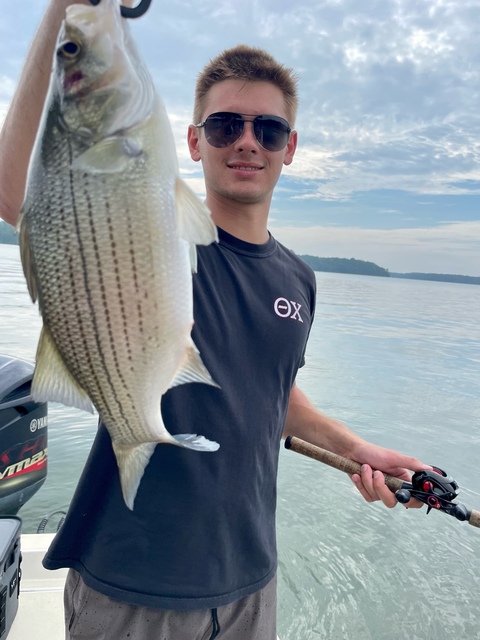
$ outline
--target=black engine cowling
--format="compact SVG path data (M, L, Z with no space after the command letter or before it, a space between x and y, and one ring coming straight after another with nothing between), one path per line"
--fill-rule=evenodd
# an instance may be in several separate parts
M35 494L45 481L47 473L48 435L48 404L34 402L31 397L31 386L34 370L34 365L26 361L8 356L0 355L0 514L14 514Z

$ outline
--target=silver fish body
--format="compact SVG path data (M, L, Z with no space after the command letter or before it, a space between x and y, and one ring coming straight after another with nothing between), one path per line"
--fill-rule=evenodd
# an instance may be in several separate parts
M214 384L190 336L193 324L192 271L195 267L195 244L209 244L218 238L209 213L179 177L173 137L165 109L134 46L116 0L105 0L98 6L71 5L58 39L57 57L42 120L30 164L25 200L20 225L20 241L23 266L32 299L38 302L44 325L38 346L32 392L35 399L56 401L90 410L94 404L111 435L126 504L131 510L139 483L156 443L163 442L206 451L216 450L219 445L193 433L172 437L164 427L160 407L161 396L172 386L189 382Z

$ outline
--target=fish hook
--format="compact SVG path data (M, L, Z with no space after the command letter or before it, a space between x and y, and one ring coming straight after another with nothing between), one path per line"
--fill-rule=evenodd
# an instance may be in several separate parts
M121 5L121 15L125 18L137 18L142 16L146 13L150 6L152 0L141 0L137 6L131 8ZM90 4L94 6L100 4L101 0L89 0Z

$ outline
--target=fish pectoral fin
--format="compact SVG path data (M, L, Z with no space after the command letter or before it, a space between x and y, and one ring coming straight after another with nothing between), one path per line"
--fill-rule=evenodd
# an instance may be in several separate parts
M19 241L21 261L29 293L32 300L35 303L38 297L38 290L33 265L28 231L23 212L22 210L17 228L19 232Z
M192 267L192 271L196 272L196 245L207 245L218 241L218 235L216 226L213 221L209 210L198 198L195 194L181 178L177 178L175 186L175 191L177 218L179 235L190 244L190 259Z
M197 451L215 451L221 447L217 442L208 440L203 436L195 434L179 434L172 437L174 441L172 444Z
M51 336L47 329L43 327L38 344L36 358L36 365L31 388L32 399L37 402L59 402L65 405L79 408L93 413L94 409L93 405L85 391L76 381L65 365Z
M144 473L145 469L156 446L155 442L150 442L137 445L123 445L112 441L113 448L117 461L123 497L128 508L132 510L139 485Z
M140 144L134 138L130 138L123 136L112 136L104 139L97 143L79 156L72 163L72 169L94 174L105 173L114 173L126 171L129 167L131 163L140 157L144 154Z
M191 345L188 349L187 354L187 359L176 375L170 387L171 388L185 383L198 382L208 384L215 387L220 388L218 384L214 382L205 366L193 341L191 341Z

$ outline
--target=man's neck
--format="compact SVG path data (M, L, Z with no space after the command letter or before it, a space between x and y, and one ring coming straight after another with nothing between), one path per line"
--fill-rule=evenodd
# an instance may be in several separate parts
M255 244L263 244L268 241L269 237L267 226L269 207L263 203L259 204L250 204L230 202L226 203L207 196L205 203L211 212L212 218L216 225L228 233L241 240Z

